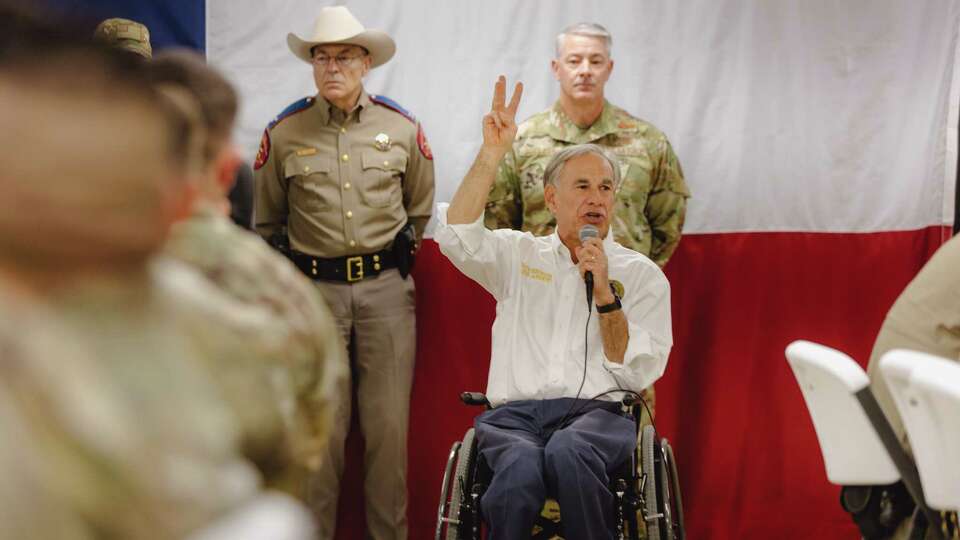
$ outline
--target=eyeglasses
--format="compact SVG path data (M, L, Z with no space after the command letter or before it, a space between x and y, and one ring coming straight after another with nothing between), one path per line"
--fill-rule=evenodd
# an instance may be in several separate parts
M363 58L367 54L349 55L339 55L332 57L322 54L312 57L313 64L322 68L326 68L331 61L336 63L341 68L348 68L353 66L359 58Z

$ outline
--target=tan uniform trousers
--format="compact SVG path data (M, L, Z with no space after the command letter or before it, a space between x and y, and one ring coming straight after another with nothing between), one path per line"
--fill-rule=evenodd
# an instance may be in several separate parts
M366 505L367 538L377 540L405 540L407 536L407 440L410 396L415 359L415 289L413 278L402 279L396 269L390 269L376 277L351 284L321 281L315 283L327 301L348 349L352 329L355 340L359 422L365 441L364 470L364 489ZM351 383L347 383L337 405L325 458L312 483L310 498L318 520L318 538L333 539L336 526L337 503L344 464L344 444L350 426L351 408Z

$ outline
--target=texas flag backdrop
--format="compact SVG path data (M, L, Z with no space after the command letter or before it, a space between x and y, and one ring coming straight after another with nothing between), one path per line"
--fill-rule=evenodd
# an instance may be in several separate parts
M900 291L949 234L957 159L957 43L960 3L947 0L684 0L490 0L471 2L358 0L342 2L368 27L388 31L398 43L397 57L368 75L365 88L401 103L421 120L435 155L438 201L449 201L480 143L480 123L498 73L527 84L519 116L527 117L552 105L559 90L549 68L557 31L576 21L600 22L612 32L614 65L607 98L661 128L672 141L692 190L683 240L665 270L672 284L675 345L664 378L658 382L657 429L673 443L679 464L690 539L855 539L858 533L838 504L838 488L827 483L816 437L782 351L789 342L802 337L838 348L865 362L884 314ZM148 24L157 48L178 44L199 49L238 86L244 103L235 136L252 162L263 127L289 103L315 92L309 67L286 50L286 33L307 34L320 7L332 2L316 0L125 0L47 0L52 5L94 21L109 16L126 16ZM460 390L484 390L494 309L493 298L455 270L428 239L416 267L418 348L409 439L410 539L432 538L442 470L450 444L464 433L476 412L457 401ZM362 538L362 441L356 428L347 446L351 455L340 509L339 539Z

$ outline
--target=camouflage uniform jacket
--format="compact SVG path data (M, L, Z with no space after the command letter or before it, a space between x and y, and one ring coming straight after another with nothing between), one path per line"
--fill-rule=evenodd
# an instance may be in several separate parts
M575 144L593 143L604 147L616 157L621 165L622 180L615 209L613 228L617 242L649 257L661 267L665 265L679 243L685 216L686 200L690 195L678 159L665 135L652 125L607 102L598 120L586 129L579 128L565 115L558 102L550 109L533 116L522 123L512 149L501 163L487 203L485 221L488 228L511 228L543 235L551 233L555 225L554 217L546 207L543 194L543 172L551 156L560 148Z
M259 491L259 475L237 454L237 427L208 375L192 360L197 352L184 338L179 321L167 308L176 301L168 287L156 287L152 271L127 283L100 277L58 292L49 312L16 300L0 289L0 436L0 472L6 481L0 491L0 538L128 538L138 540L181 538L223 516L254 496ZM192 324L188 312L180 312L185 324Z
M335 393L340 391L345 377L342 343L330 312L316 288L290 262L268 246L258 235L242 229L212 209L206 207L174 227L165 249L166 254L185 263L204 274L221 292L244 305L269 312L271 326L280 326L279 332L286 336L274 353L278 358L267 359L288 370L293 402L281 406L292 447L294 460L298 466L315 469L318 464L329 430Z

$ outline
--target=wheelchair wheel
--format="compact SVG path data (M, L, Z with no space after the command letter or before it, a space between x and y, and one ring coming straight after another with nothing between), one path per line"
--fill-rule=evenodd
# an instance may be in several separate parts
M450 506L450 502L447 496L452 479L451 475L457 456L462 445L461 441L455 441L451 447L445 467L442 481L436 528L434 539L441 540L443 528Z
M645 523L646 535L647 540L662 540L660 525L659 498L658 483L657 479L660 475L655 455L659 449L655 442L655 432L652 426L648 425L643 428L641 439L641 468L643 476L642 487L642 500L643 504L642 515Z
M685 540L686 537L685 532L682 502L682 498L677 467L672 448L666 439L661 439L661 445L667 481L663 482L670 492L663 498L668 502L667 506L671 508L673 535L670 540Z
M467 521L462 513L466 505L465 499L470 496L470 489L473 483L473 473L476 456L475 433L471 427L465 434L458 453L448 515L446 540L458 540L469 539L471 534L470 528L466 527Z
M672 488L669 479L668 470L664 451L663 451L665 440L658 440L655 444L656 481L658 496L658 512L662 517L660 524L660 531L663 540L674 540L674 519L671 492Z

